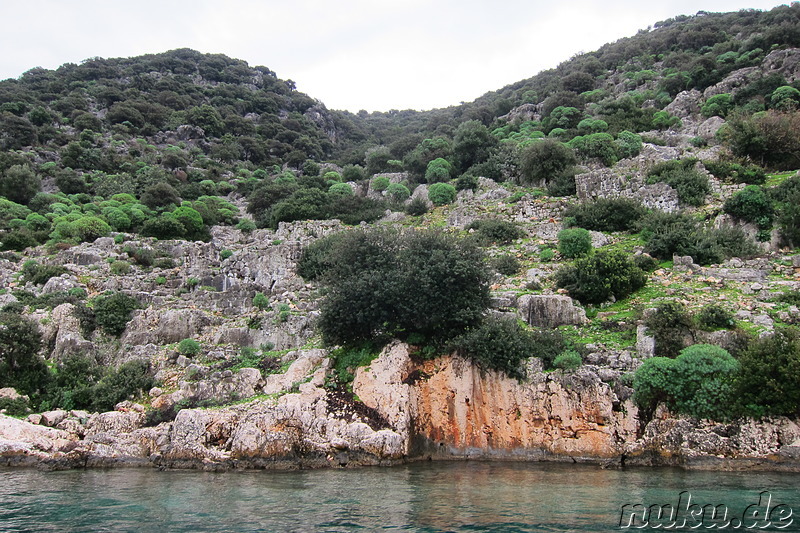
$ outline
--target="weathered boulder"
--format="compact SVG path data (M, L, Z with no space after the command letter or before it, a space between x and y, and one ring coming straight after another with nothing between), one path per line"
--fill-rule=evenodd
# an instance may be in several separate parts
M299 382L312 373L313 370L321 365L327 354L326 350L318 349L301 351L296 359L290 366L284 374L274 374L267 376L265 385L263 391L266 394L272 394L288 390L295 384Z
M523 295L517 300L519 316L529 324L537 327L552 328L564 325L581 325L587 323L587 318L584 310L576 305L571 297L560 295Z

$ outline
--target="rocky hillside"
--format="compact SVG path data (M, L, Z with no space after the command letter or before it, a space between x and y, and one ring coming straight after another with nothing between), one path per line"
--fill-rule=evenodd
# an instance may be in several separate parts
M57 467L131 465L210 468L280 468L382 464L421 458L490 457L703 467L798 469L800 392L799 161L800 52L794 6L769 12L717 15L664 23L649 34L616 43L520 84L492 116L431 112L423 135L400 134L420 117L414 113L360 117L329 112L262 67L184 50L129 60L93 60L50 72L37 70L0 84L3 105L0 165L0 280L0 409L0 464L47 464ZM391 326L395 310L363 340L331 347L325 323L359 324L355 312L330 318L331 276L315 278L301 267L312 242L336 248L336 236L385 228L406 236L438 232L480 250L479 269L488 307L461 332ZM757 19L752 29L733 36L720 29L720 20ZM514 340L487 333L490 324L503 324ZM376 298L369 305L413 307L399 294L399 304ZM666 39L682 28L694 37L677 44Z

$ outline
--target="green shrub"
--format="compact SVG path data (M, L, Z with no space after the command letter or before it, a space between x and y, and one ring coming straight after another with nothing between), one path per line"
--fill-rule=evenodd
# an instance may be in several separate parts
M233 256L233 251L232 251L228 249L224 249L220 251L220 259L224 261L232 256Z
M642 254L638 254L633 257L634 264L639 268L645 272L652 272L656 270L659 266L658 260L647 254L643 253Z
M770 415L796 417L800 412L800 335L796 329L780 328L773 334L753 340L750 344L739 356L741 371L736 379L735 390L737 401L743 414L757 417Z
M477 323L488 305L488 274L481 251L469 242L443 233L427 231L415 231L401 234L374 230L354 230L333 238L337 241L328 251L328 256L315 262L325 268L319 277L326 291L320 307L318 326L326 344L355 344L379 337L418 332L429 338L448 338Z
M30 282L37 285L43 285L53 277L57 277L67 272L66 268L62 266L52 265L43 265L32 259L24 262L21 271L23 282Z
M643 142L641 138L638 134L628 131L622 131L617 136L617 138L614 142L618 157L621 159L634 157L638 156L641 151L643 146Z
M404 185L400 183L391 183L386 190L386 194L393 202L397 203L401 203L410 197L410 190Z
M635 265L632 259L623 252L615 251L599 250L595 254L578 259L572 264L561 267L555 274L556 285L567 290L570 296L585 304L598 304L609 300L612 296L618 300L626 297L646 284L647 277L643 271Z
M46 386L49 378L49 372L44 360L39 357L38 353L42 346L42 339L37 325L20 314L3 310L0 314L0 387L12 387L22 394L30 395L35 394Z
M549 196L557 197L570 196L576 194L576 185L575 176L570 173L566 173L555 176L547 182L546 189Z
M89 409L96 411L111 411L117 403L125 400L132 399L153 387L155 382L150 373L148 361L137 360L124 363L117 368L106 373L92 389L92 401Z
M724 420L731 418L735 413L733 405L734 394L733 383L740 370L739 363L724 349L711 345L693 345L681 351L676 359L657 357L646 360L637 370L634 377L634 400L640 407L644 420L650 420L658 404L664 402L670 410L675 412L701 418Z
M278 307L277 311L276 322L281 323L286 322L291 314L291 309L289 305L285 303L281 303Z
M489 316L480 325L465 332L452 340L450 347L471 360L484 369L500 371L514 378L521 379L525 377L523 362L530 357L541 357L547 367L563 349L563 341L557 334L528 331L521 328L517 321L513 319Z
M574 370L580 367L582 363L581 355L576 350L567 350L558 355L553 362L553 366L558 369L567 370Z
M559 252L566 258L572 259L586 255L592 250L592 241L590 233L586 229L580 228L564 229L559 232L557 237L559 242L558 247Z
M166 212L157 217L146 220L141 231L142 235L154 237L158 239L179 239L185 236L186 232L186 228L172 213Z
M707 177L694 168L697 159L686 159L684 160L672 160L656 165L648 174L647 183L663 182L676 190L680 202L685 205L696 206L702 205L706 196L711 192Z
M549 262L553 260L555 256L555 253L553 249L546 247L547 248L543 248L540 252L540 260L544 262Z
M541 183L547 183L561 176L574 176L574 167L577 162L574 151L566 145L554 139L533 142L523 150L520 156L520 164L523 183L532 183L537 185Z
M724 204L723 210L734 217L745 221L754 223L764 230L772 227L773 211L772 201L761 187L754 185L748 185L742 190L730 197Z
M756 185L763 184L766 180L766 173L764 169L758 165L752 164L744 165L728 161L703 161L703 164L710 173L719 179L733 182L734 183L746 183Z
M696 263L703 265L718 263L727 258L734 257L746 258L755 256L757 250L755 243L739 228L722 228L718 229L706 227L696 220L682 213L668 213L653 211L642 220L642 235L646 242L645 251L649 254L662 260L671 260L674 255L691 256Z
M439 206L451 203L455 200L457 193L455 187L447 183L432 183L428 189L428 198L434 205Z
M685 347L691 343L691 329L692 323L690 315L682 304L676 301L668 301L657 306L654 312L645 319L644 323L655 340L655 354L659 356L674 357Z
M635 200L626 198L599 198L592 201L571 206L565 211L564 217L574 220L572 225L590 230L601 231L605 232L634 230L648 210Z
M336 196L352 196L354 193L352 188L349 184L345 183L335 183L330 186L328 190L329 193Z
M706 117L719 116L723 118L727 116L728 112L733 108L733 99L730 93L723 93L709 97L701 108L701 113Z
M481 244L497 244L502 245L509 244L515 240L525 237L525 232L513 222L496 218L477 219L464 228L470 230L474 230L476 237Z
M701 309L695 316L695 320L699 328L706 331L712 331L720 329L731 329L735 324L733 314L729 311L715 304L709 304Z
M180 354L188 356L192 356L197 355L200 351L201 347L200 343L191 338L187 338L179 342L177 349Z
M125 329L134 309L138 308L139 304L136 299L122 292L111 292L94 298L91 302L95 317L96 324L112 335L119 336Z
M351 384L354 378L357 368L368 365L379 355L380 350L367 341L354 346L350 346L342 347L332 351L331 355L333 362L333 368L336 381L341 385Z
M440 157L429 162L425 174L425 181L430 184L440 182L445 182L451 180L452 166L449 161Z
M242 218L236 225L235 227L241 231L245 233L249 233L256 229L255 223L251 220L246 218Z
M384 176L377 176L372 179L371 185L373 190L380 192L384 191L390 186L390 181L388 177Z
M269 308L269 298L261 292L257 292L252 301L254 307L262 310Z
M517 258L511 255L503 255L493 259L491 262L492 267L499 273L505 276L514 276L521 270L521 264Z
M423 198L418 196L411 201L406 207L406 213L412 216L420 216L426 214L428 211L428 205Z
M118 260L113 263L111 263L110 268L110 272L115 275L126 275L130 273L131 267L130 263L124 261Z
M574 149L578 156L584 159L598 159L602 161L605 166L612 166L617 160L617 150L612 135L605 133L595 133L584 136L579 136L574 138L567 143L568 146Z

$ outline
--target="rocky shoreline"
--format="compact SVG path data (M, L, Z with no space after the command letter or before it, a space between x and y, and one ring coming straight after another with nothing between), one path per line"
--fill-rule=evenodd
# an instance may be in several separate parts
M358 370L353 387L358 403L324 389L328 358L322 358L295 391L220 408L180 410L174 420L149 426L144 406L124 401L113 412L55 411L30 416L25 421L0 414L0 466L52 469L131 467L208 470L340 468L363 466L386 466L421 460L552 461L599 464L605 467L646 466L674 466L688 469L800 471L800 427L797 420L781 418L725 424L674 417L662 410L642 430L636 408L621 385L615 389L599 378L596 368L586 366L574 373L535 372L523 383L494 372L484 372L465 360L451 355L421 362L414 361L406 344L398 343L388 346L374 362ZM284 391L294 386L285 380L271 388Z

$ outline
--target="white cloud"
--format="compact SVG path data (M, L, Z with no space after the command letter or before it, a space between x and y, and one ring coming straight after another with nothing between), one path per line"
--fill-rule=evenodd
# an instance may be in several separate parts
M0 59L0 78L15 77L35 66L49 68L95 56L116 57L161 52L183 46L243 59L252 65L264 65L297 83L299 89L335 108L378 110L414 108L423 109L453 105L556 66L578 52L594 50L603 44L630 35L658 21L681 14L692 14L698 11L729 11L745 8L770 9L777 1L677 0L657 2L577 0L557 3L537 0L507 0L499 3L486 0L293 0L229 0L223 3L211 0L141 0L137 2L30 0L24 3L4 1L4 31L0 36L0 44L6 52Z

